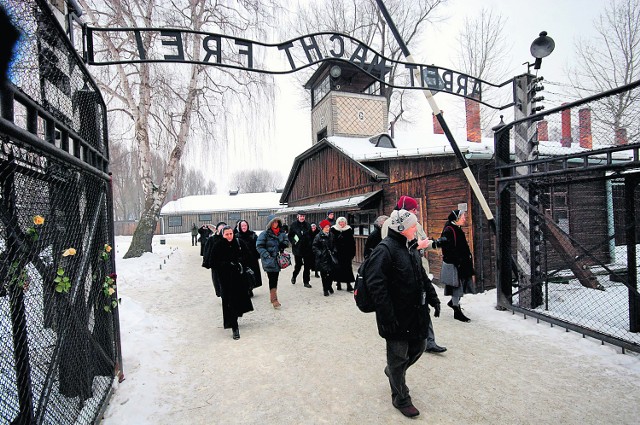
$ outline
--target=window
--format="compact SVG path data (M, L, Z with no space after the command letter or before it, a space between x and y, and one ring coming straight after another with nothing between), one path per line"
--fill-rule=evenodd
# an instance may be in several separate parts
M373 231L374 227L374 223L377 217L377 213L374 211L365 211L361 212L356 212L348 215L347 219L350 225L354 230L354 235L367 236Z
M554 220L565 233L569 234L569 217L567 199L568 198L566 188L556 186L546 189L546 191L540 195L540 200L546 214L550 214Z
M182 225L182 217L180 216L169 216L168 219L168 226L171 227L181 227Z
M327 137L327 129L325 126L321 131L317 133L317 137L316 141L318 142L322 140Z
M330 78L328 75L320 84L313 89L313 96L314 106L318 104L330 91Z
M241 219L241 213L239 212L230 212L228 215L228 224L232 225L233 224L237 221Z
M198 221L201 222L211 222L212 220L212 215L210 214L199 214L198 217Z
M257 215L260 217L266 217L272 214L271 213L270 211L258 211Z

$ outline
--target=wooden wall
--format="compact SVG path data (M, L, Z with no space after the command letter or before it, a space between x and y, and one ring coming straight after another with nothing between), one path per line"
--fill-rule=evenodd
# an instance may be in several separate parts
M374 181L368 173L350 159L336 150L331 148L322 149L303 161L301 163L287 199L289 205L302 205L354 195L359 195L373 190L381 185Z
M453 156L426 157L370 161L364 163L388 175L389 182L376 182L353 161L334 149L328 148L319 151L309 158L302 161L287 200L290 205L302 205L336 199L380 189L384 190L382 200L377 210L377 215L390 214L400 196L409 195L419 201L420 219L430 237L436 239L440 236L443 227L451 210L456 209L459 203L468 203L468 222L464 229L471 249L474 254L474 261L479 278L477 286L486 288L495 287L495 239L484 215L477 203L457 159ZM479 180L479 184L492 209L495 211L493 162L489 160L472 161L472 169ZM437 283L441 267L441 252L437 250L429 253L430 268ZM366 236L356 236L356 262L361 262ZM318 223L325 215L321 213L311 213L306 216L307 221ZM287 217L288 222L295 220L295 213ZM338 210L336 217L343 212Z

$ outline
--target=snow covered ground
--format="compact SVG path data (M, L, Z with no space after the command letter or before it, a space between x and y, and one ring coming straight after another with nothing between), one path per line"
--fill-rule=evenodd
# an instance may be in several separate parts
M340 290L330 297L323 297L319 279L312 278L313 290L289 283L293 266L280 273L279 297L284 307L277 311L270 306L267 287L257 288L253 301L255 310L240 319L241 340L233 341L230 330L222 329L220 301L214 294L208 271L200 266L199 247L192 247L189 234L165 235L166 245L159 244L160 236L154 237L154 251L136 259L122 259L131 237L117 237L116 250L123 360L125 380L117 385L104 417L103 424L201 424L228 423L327 424L397 423L406 419L391 405L388 384L382 370L384 366L384 341L377 334L374 315L359 313L350 294ZM438 343L449 348L443 355L426 354L408 371L408 384L415 404L422 413L417 420L435 424L600 424L604 423L635 424L640 416L640 355L633 353L621 354L619 349L540 322L495 309L495 291L464 297L462 303L471 323L454 321L441 290L437 289L444 306L442 316L434 321Z

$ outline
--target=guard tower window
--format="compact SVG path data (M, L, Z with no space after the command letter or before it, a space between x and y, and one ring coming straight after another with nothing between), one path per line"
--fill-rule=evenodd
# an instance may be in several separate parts
M328 75L322 81L313 91L313 106L317 105L330 91L330 79Z

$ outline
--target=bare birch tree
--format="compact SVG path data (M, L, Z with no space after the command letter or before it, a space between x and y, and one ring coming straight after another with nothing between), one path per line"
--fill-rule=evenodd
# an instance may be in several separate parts
M248 170L240 171L235 173L232 180L239 191L243 193L256 193L273 191L282 187L284 178L280 173L263 169L257 169L255 170Z
M597 34L594 38L579 40L576 45L577 57L576 66L572 69L571 82L578 95L583 97L624 85L640 79L640 0L616 0L607 3L605 10L593 24ZM637 140L640 136L640 122L637 117L640 113L640 88L608 97L592 105L594 127L594 140L612 140L618 130L625 129L629 140Z
M479 79L493 83L500 83L508 78L508 70L505 60L508 56L507 52L509 48L504 31L506 21L501 14L490 9L482 8L479 14L465 18L464 25L458 35L457 64L458 70ZM481 104L481 128L490 130L491 126L496 124L495 117L497 111ZM489 102L492 98L491 87L486 87L483 93L483 98ZM505 104L498 99L493 99L498 101L489 103Z
M161 208L174 182L187 142L194 139L206 139L208 143L221 143L215 135L221 131L215 123L224 113L224 108L241 98L246 106L270 88L271 79L262 74L254 74L192 64L169 65L157 64L122 64L102 69L99 80L110 111L117 111L132 124L135 146L139 155L139 171L144 197L144 206L129 249L124 258L136 257L152 250L151 242ZM111 28L138 27L167 27L209 32L218 32L250 38L271 23L271 2L261 0L236 0L216 2L192 0L114 0L107 2L92 0L79 0L86 13L86 19L92 25ZM120 39L111 34L102 37L96 50L116 58L119 49L135 45L134 40ZM202 35L192 34L184 36L184 57L197 61L201 60ZM166 159L164 167L154 179L153 153L162 154ZM142 45L149 46L154 33L146 32L142 35Z
M404 60L403 54L399 46L379 10L375 0L326 0L309 2L299 15L295 23L297 30L300 34L322 31L333 31L347 34L365 43L386 57L395 61ZM448 0L416 0L412 1L398 0L386 0L385 4L396 25L403 40L409 48L419 39L427 24L439 20L436 10ZM396 90L388 86L386 90L387 108L396 119L402 119L402 99L400 95L401 90ZM395 84L397 72L396 65L390 72L388 79L390 84Z

